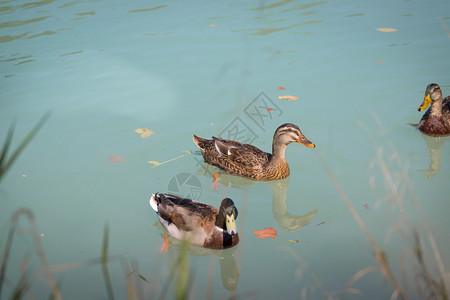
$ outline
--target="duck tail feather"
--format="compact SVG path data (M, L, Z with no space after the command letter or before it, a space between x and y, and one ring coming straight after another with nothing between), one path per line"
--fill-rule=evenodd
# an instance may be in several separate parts
M155 194L152 194L151 199L150 197L149 203L152 208L155 212L158 212L158 200L155 198L159 196L157 192L155 196Z
M202 138L195 135L193 135L193 140L194 142L197 146L198 147L203 150L203 143L205 139Z

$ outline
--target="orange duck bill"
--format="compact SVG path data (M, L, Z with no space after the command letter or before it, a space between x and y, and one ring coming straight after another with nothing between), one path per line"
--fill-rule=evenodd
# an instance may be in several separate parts
M297 142L305 146L310 148L314 148L315 146L315 144L308 140L304 135L300 135L297 139L296 142Z

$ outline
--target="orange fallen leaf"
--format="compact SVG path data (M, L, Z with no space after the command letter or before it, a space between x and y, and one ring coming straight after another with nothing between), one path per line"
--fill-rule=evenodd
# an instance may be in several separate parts
M121 156L114 155L108 158L111 162L119 162L123 161L123 158L119 157Z
M160 252L163 253L168 252L169 242L167 234L164 234L164 242L162 246L161 245L161 249Z
M378 63L382 63L382 60L381 60L379 61L378 62Z
M154 134L154 132L146 128L139 128L134 131L139 134L140 134L142 138L147 138Z
M285 90L285 88L281 86L279 86L278 89L281 90Z
M252 232L256 235L258 235L257 239L261 239L270 238L274 239L277 235L278 233L275 229L268 227L270 228L265 228L264 231L254 231Z
M298 100L299 98L299 97L287 95L282 95L284 96L278 96L278 99L285 99L289 101L291 101Z
M267 108L266 111L273 111L273 108Z
M376 30L383 32L393 32L397 31L397 29L391 28L377 28Z

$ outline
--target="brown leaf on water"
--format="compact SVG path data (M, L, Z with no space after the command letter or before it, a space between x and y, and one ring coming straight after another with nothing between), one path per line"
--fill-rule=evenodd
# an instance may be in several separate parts
M383 32L393 32L397 31L397 29L391 28L377 28L376 30Z
M282 96L278 96L278 99L285 99L289 101L294 101L299 99L299 97L295 96L288 95L284 95Z
M277 235L278 233L275 229L268 227L270 228L265 228L264 231L254 231L252 232L256 235L258 235L257 239L261 239L270 238L274 239Z
M154 132L146 128L139 128L134 131L139 134L141 134L139 135L143 138L147 138L154 134Z
M112 156L108 158L111 162L122 162L123 160L123 158L119 156L115 155Z

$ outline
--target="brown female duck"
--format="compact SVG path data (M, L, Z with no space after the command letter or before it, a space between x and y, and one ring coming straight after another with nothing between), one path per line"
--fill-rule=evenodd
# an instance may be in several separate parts
M288 123L278 127L274 134L272 148L272 154L263 151L251 145L229 140L213 137L212 141L194 135L193 139L195 143L201 150L205 162L221 169L230 174L242 176L257 180L270 180L286 178L290 173L289 167L285 157L285 150L288 144L292 142L297 142L311 148L316 146L303 135L298 126Z
M233 202L229 197L222 200L219 210L214 207L201 202L196 201L167 194L157 193L152 195L150 200L150 204L157 214L160 222L167 231L170 236L180 240L186 240L193 244L206 248L215 249L222 249L229 248L238 244L239 240L235 221L238 215L238 211Z
M419 106L418 111L421 111L425 109L431 104L431 106L426 112L423 116L417 127L420 130L426 134L435 136L446 135L450 135L450 96L447 96L444 100L442 97L442 92L438 84L432 83L427 86L425 93L424 99L421 105Z

